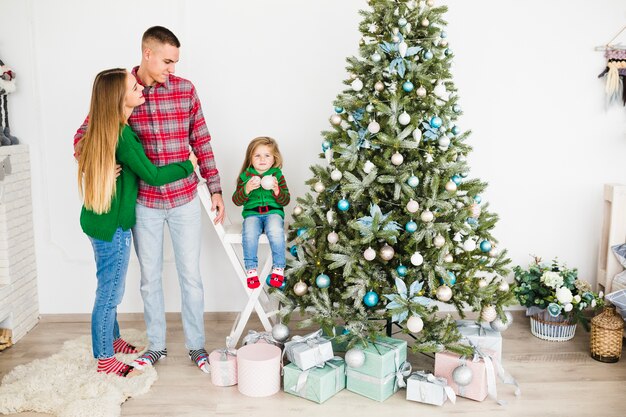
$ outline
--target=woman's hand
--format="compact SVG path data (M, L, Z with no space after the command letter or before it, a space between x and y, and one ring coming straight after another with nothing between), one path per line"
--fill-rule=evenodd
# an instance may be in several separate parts
M189 157L189 161L192 163L193 167L194 171L195 170L197 166L197 162L198 160L194 152L192 151L190 151Z

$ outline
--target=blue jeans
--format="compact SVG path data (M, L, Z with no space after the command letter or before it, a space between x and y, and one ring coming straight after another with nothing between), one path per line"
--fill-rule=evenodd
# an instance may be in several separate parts
M141 270L141 293L144 304L144 315L150 350L161 350L166 348L166 325L164 299L162 284L163 244L164 227L167 223L170 232L181 291L181 311L186 348L192 350L203 348L205 343L204 320L204 293L199 264L201 244L201 210L199 198L196 196L191 202L171 209L155 209L137 204L136 209L137 222L133 230L134 243Z
M257 255L259 238L262 233L265 233L269 241L272 255L273 268L285 268L286 263L285 252L284 219L278 214L271 214L255 215L244 218L242 234L242 242L244 258L244 263L246 270L254 269L258 268L258 259Z
M124 231L118 227L111 242L89 238L93 247L96 264L97 287L96 296L91 319L92 347L94 356L96 359L114 357L113 341L121 336L116 316L116 310L123 297L130 253L131 230Z

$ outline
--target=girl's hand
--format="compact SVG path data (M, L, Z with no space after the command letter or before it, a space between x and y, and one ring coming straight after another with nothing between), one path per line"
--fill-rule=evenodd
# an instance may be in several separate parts
M261 178L257 176L253 176L246 184L245 189L246 194L250 194L253 190L258 189L261 185Z
M193 165L193 169L195 170L197 166L197 161L198 161L196 156L194 152L192 151L190 151L189 160L192 164Z
M272 177L274 180L274 185L272 189L275 196L278 196L280 193L280 189L278 184L278 180L276 177Z

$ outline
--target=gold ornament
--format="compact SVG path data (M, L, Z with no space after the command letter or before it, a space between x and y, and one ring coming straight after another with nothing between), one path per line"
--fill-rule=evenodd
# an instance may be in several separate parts
M293 288L294 292L297 296L302 296L307 293L308 289L308 288L307 284L302 281L300 281L296 283Z

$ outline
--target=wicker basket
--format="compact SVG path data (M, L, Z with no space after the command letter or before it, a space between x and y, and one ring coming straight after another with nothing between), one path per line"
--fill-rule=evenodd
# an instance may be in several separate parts
M553 317L547 311L543 311L530 316L531 329L531 333L535 336L541 339L551 341L558 341L558 342L570 340L574 337L577 324L570 319L560 315Z
M598 315L591 320L591 330L590 349L592 358L602 362L612 363L616 362L620 359L622 348L622 339L623 335L624 321L620 315L616 313L616 308L611 305L607 305L602 313Z

